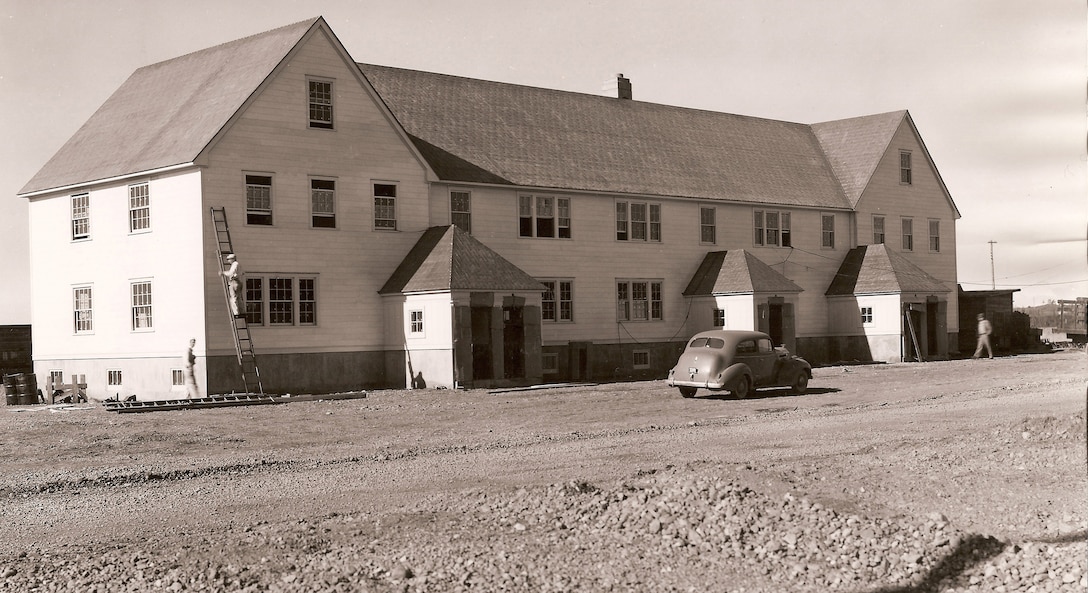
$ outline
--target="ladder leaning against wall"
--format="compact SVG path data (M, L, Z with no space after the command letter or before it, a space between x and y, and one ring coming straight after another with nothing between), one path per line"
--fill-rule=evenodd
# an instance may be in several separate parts
M233 313L228 277L220 273L228 315L230 319L238 360L246 393L264 394L253 346L242 303L241 295L237 295L238 314ZM224 272L229 266L226 261L227 256L234 254L225 208L218 208L211 207L210 212L216 236L216 252L220 272Z

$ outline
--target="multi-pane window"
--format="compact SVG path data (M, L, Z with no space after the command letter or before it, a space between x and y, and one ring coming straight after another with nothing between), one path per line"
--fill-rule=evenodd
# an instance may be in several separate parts
M118 369L111 369L107 371L107 386L112 387L118 387L122 385L122 371Z
M471 233L471 192L467 191L456 190L450 192L450 215L451 223L465 231Z
M569 280L543 280L542 283L547 289L543 292L541 309L543 321L558 322L573 322L573 282Z
M724 309L716 308L713 311L713 327L725 327L726 319L726 313Z
M309 110L309 128L333 129L333 85L332 81L308 80Z
M932 252L940 252L940 220L929 220L929 250Z
M292 325L294 321L294 294L292 278L269 278L268 299L268 316L270 325Z
M650 241L661 242L661 205L652 203L618 201L616 205L616 240Z
M182 369L171 369L171 385L176 387L177 386L183 386L185 383L183 371Z
M571 238L571 214L570 199L562 197L521 194L519 198L519 236L524 237L559 238Z
M912 184L912 164L911 153L908 151L900 151L900 183L908 185Z
M336 228L335 197L336 182L332 180L320 179L311 179L311 204L312 224L313 228Z
M246 205L247 223L257 225L272 225L272 177L267 175L247 175L245 176L246 188Z
M545 373L557 373L559 369L559 357L557 353L551 352L553 353L542 353L541 357L542 367L542 371Z
M700 207L700 242L705 243L712 244L716 243L716 210L712 207Z
M153 328L152 307L152 287L151 282L145 281L140 281L131 283L131 303L132 325L132 330L142 330Z
M316 277L282 276L263 277L247 275L245 282L245 317L248 325L264 325L266 321L268 325L317 325L317 294Z
M863 324L873 323L873 307L860 307L861 315L861 319Z
M659 320L663 318L662 281L635 280L631 281L617 281L617 316L619 321L638 321Z
M410 312L410 333L415 334L422 334L424 331L424 325L423 310L414 310Z
M835 216L831 214L821 214L822 224L822 241L821 246L824 248L833 249L835 246Z
M73 293L74 329L75 333L89 333L93 331L92 287L75 287Z
M89 207L89 194L71 195L72 240L76 240L89 238L90 234Z
M754 215L754 245L759 246L775 246L788 247L792 245L791 216L789 212L755 210Z
M147 183L142 183L129 186L129 220L130 232L133 232L150 229L150 205L149 188Z
M263 325L264 321L263 312L263 279L247 277L245 280L245 317L248 325Z
M312 325L316 324L316 293L315 280L312 278L299 278L298 281L299 290L298 315L300 325Z
M902 249L905 251L913 251L913 222L911 218L902 218Z
M650 369L650 356L649 351L645 350L632 351L632 360L633 368L637 370L646 369Z
M885 244L885 217L874 215L873 218L873 244Z
M397 186L393 184L381 183L373 183L374 199L374 227L377 229L389 229L394 230L397 228L396 219L396 206Z

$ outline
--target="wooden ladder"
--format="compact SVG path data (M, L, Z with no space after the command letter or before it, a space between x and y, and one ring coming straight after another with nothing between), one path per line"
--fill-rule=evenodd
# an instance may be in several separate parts
M232 313L227 276L220 274L239 364L246 393L264 394L258 366L253 348L253 344L243 308L240 294L238 298L239 309L237 316ZM210 207L210 213L216 235L216 249L220 272L227 270L226 256L234 253L225 208ZM238 290L244 290L243 286Z

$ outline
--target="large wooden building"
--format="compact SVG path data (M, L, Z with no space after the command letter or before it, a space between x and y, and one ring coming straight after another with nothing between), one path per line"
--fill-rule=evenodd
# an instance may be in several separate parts
M220 237L209 210L223 208L242 273L243 309L266 391L295 393L413 385L474 387L559 381L663 377L688 335L709 328L761 329L815 363L847 359L898 361L918 350L928 357L946 356L958 332L954 203L906 110L811 125L637 102L627 79L617 77L617 96L595 96L356 63L320 17L141 68L130 77L19 193L30 202L34 367L39 376L86 374L90 395L134 394L145 400L182 394L181 357L191 337L197 340L197 381L205 394L242 389L231 316L223 291Z

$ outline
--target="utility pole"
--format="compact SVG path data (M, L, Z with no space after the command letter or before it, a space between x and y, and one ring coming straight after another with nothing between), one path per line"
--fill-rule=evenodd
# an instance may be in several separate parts
M988 242L990 246L991 271L992 283L992 290L996 290L996 282L994 268L993 246L997 241L990 240Z

